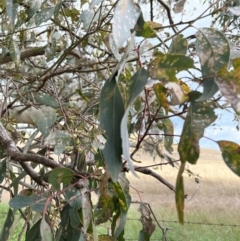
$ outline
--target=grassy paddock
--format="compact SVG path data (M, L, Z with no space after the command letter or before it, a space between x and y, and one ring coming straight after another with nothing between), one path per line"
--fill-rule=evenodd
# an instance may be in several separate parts
M226 166L222 160L220 152L206 149L201 151L201 155L200 159L196 165L188 165L188 168L195 174L199 175L200 184L196 184L194 174L190 177L185 173L185 193L189 194L185 202L185 222L202 223L200 224L186 224L183 226L176 223L177 219L177 215L175 207L175 200L174 193L165 186L151 176L138 174L140 178L136 178L128 174L131 184L131 195L133 201L142 201L150 204L153 211L160 223L162 227L170 229L167 232L169 240L174 241L240 241L240 226L236 227L230 225L240 225L240 178L231 172ZM138 233L141 228L141 223L139 222L140 214L137 210L139 205L133 203L129 213L125 233L126 240L138 240ZM178 170L177 167L174 168L168 165L165 165L153 170L163 177L174 186ZM154 164L151 157L145 153L143 153L135 157L143 162L140 165L144 166ZM13 228L11 241L16 241L21 230L21 226L17 220ZM5 215L1 214L7 212L8 208L7 204L0 204L0 228L5 220ZM162 240L161 230L157 227L153 235L151 240ZM98 230L101 232L106 232L104 226ZM223 224L223 226L215 225L205 225L208 224ZM157 159L154 163L160 163L161 159ZM177 158L177 154L173 157Z
M200 184L196 183L194 174L189 177L186 173L184 178L185 186L185 193L189 195L185 201L185 222L202 223L200 224L186 224L183 226L176 223L177 217L174 193L165 186L151 176L139 175L140 179L134 177L129 174L129 178L132 186L131 190L132 200L146 202L150 204L162 227L169 228L168 235L169 240L178 241L208 241L240 240L240 178L229 170L223 161L219 151L203 149L197 165L188 165L187 167L195 174L199 176ZM133 204L130 213L127 227L126 238L137 240L138 231L141 224L139 221L130 219L137 219L140 215L137 211L137 204ZM168 165L159 167L153 170L163 177L174 186L178 170ZM141 166L152 164L151 157L144 152L136 158L142 161ZM158 231L153 234L152 240L161 240L161 232L158 227ZM154 162L161 163L160 158ZM223 224L223 226L217 225L209 225L212 224ZM230 225L239 225L237 228ZM171 222L161 222L161 220L169 221ZM179 157L175 154L175 158Z

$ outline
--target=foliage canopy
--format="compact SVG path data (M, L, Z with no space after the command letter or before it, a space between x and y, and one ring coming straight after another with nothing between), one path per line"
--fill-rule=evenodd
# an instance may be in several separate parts
M184 223L184 182L183 175L186 163L196 164L200 153L199 140L204 137L204 130L216 121L217 115L215 109L220 108L227 108L235 110L237 119L240 111L240 88L239 81L240 56L237 27L240 8L237 1L205 1L206 10L190 20L175 21L176 16L187 16L185 8L192 7L184 0L175 2L158 0L137 4L130 0L109 1L105 0L75 1L40 1L0 0L1 18L0 92L1 102L0 142L0 178L1 188L7 190L11 194L10 206L0 237L0 241L9 240L9 230L13 223L18 209L24 221L22 234L27 241L44 240L48 241L81 240L124 240L124 229L131 200L126 172L141 173L151 175L175 192L179 222ZM142 148L159 156L170 165L179 169L175 187L143 165L137 166L135 154ZM223 159L231 170L240 176L240 146L236 143L224 140L211 140L218 144L222 152ZM139 240L149 240L156 227L152 224L151 208L142 202L139 207L143 228L139 233ZM171 157L174 132L173 116L178 116L185 121L180 138L178 149L180 160L175 160ZM213 17L212 25L197 29L197 21L208 17ZM98 235L98 226L110 221L110 234ZM93 202L93 191L98 195L97 203ZM160 13L167 21L160 20ZM160 10L154 12L154 5ZM192 34L188 35L186 31L190 29Z

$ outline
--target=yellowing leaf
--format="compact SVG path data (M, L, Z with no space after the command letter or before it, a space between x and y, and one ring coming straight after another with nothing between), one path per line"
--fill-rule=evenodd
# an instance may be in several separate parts
M153 89L157 98L158 101L161 107L162 106L165 110L167 113L168 111L169 105L167 99L167 89L163 84L159 83L153 85Z
M208 101L202 102L197 102L196 99L199 98L200 92L192 92L190 96L191 103L183 128L178 149L180 156L181 161L184 162L188 161L192 164L196 164L199 157L199 151L200 153L199 144L199 140L203 135L205 128L211 124L215 121L217 117L215 113L214 114L214 109L217 105L213 102Z
M237 144L233 142L229 141L217 141L218 144L222 152L222 156L226 164L233 172L239 176L240 176L240 146Z

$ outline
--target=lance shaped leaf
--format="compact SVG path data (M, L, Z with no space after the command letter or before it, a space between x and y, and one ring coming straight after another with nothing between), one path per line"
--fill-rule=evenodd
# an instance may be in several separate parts
M50 7L52 8L45 8L38 12L36 14L34 17L36 26L38 26L47 21L53 16L55 7Z
M42 237L41 241L54 241L54 239L51 228L47 222L46 222L45 218L42 218L40 226L40 229L41 239Z
M50 107L44 106L43 105L40 109L36 109L32 111L30 111L30 116L32 120L38 127L40 132L42 132L46 137L49 133L49 129L54 123L56 119L56 114L54 109Z
M204 133L205 128L207 127L215 121L217 117L214 112L214 108L216 108L215 102L209 101L201 102L197 102L195 98L199 98L200 92L192 92L190 96L190 101L191 101L188 113L186 118L184 124L178 148L179 155L182 162L188 161L192 164L196 164L199 157L199 141L202 137Z
M128 39L131 35L131 33L133 30L141 13L141 10L139 6L135 4L132 0L120 0L117 4L116 6L114 15L112 21L112 30L113 36L115 43L118 48L123 48L124 44Z
M163 124L164 140L164 146L167 151L171 154L173 150L172 146L173 142L174 131L174 127L172 121L168 118L169 119L165 119L161 120L162 124Z
M127 108L122 119L121 124L121 131L122 145L123 155L125 159L128 163L129 168L134 174L134 168L132 162L130 158L129 149L130 146L129 141L129 137L127 125L128 121L128 116L129 110L131 105L139 94L142 92L144 87L147 83L148 78L148 74L146 70L142 68L134 74L130 81L129 88L129 98L127 104Z
M122 164L121 156L122 154L122 143L120 129L121 121L123 117L124 113L124 106L122 98L117 84L115 78L116 74L109 78L105 84L102 90L100 98L100 125L105 131L107 139L103 152L105 160L105 162L110 173L111 177L113 181L117 181L119 173L121 172Z
M86 234L89 226L91 222L92 218L92 209L91 202L89 197L89 193L88 193L86 188L84 188L81 190L82 194L82 208L83 224L83 230L84 234Z
M176 191L175 195L176 207L177 209L179 222L182 224L184 223L184 184L183 177L181 171L179 171L176 182Z
M77 210L73 208L69 210L69 214L71 226L74 228L78 228L79 225L81 220L80 221L80 217L78 211L79 210Z
M6 3L6 12L8 17L13 25L14 25L18 12L18 10L19 4L12 0L7 0Z
M25 241L39 240L38 239L40 240L40 227L42 219L41 221L41 219L37 221L31 228L28 232L27 232Z
M10 232L10 229L14 222L14 215L12 209L9 208L8 212L7 217L2 227L2 229L0 235L0 240L3 241L8 240Z
M1 184L4 179L6 174L6 159L5 159L1 161L0 164L0 182Z
M169 107L169 106L167 98L168 91L166 87L161 83L157 83L153 85L153 89L159 103L161 107L163 107L165 110L167 114Z
M188 45L188 43L186 39L182 34L178 34L178 35L174 37L168 51L169 54L180 54L185 55L187 51Z
M176 73L182 71L182 70L186 70L190 68L194 68L194 63L192 59L187 56L180 54L165 54L159 53L157 58L156 58L149 64L148 69L149 76L153 79L159 79L163 81L177 81L176 77Z
M139 241L149 241L151 236L154 231L156 227L153 223L152 220L151 216L151 212L147 204L143 203L141 203L138 209L138 210L141 214L141 216L140 220L142 224L143 228L139 233Z
M222 154L222 156L226 164L233 172L239 176L240 176L240 146L237 144L233 142L229 141L217 141L217 143L219 146L221 150Z
M199 101L203 101L208 99L212 97L218 91L218 87L214 81L216 74L224 65L228 64L230 57L230 46L228 41L223 33L215 29L209 28L202 28L196 35L196 51L199 57L202 71L203 83L203 93L199 100Z
M49 182L51 183L55 190L59 191L60 189L60 185L61 183L65 184L69 184L73 178L75 174L71 169L67 168L63 168L59 167L61 168L56 168L52 170L49 176Z
M239 83L240 75L240 58L236 59L234 59L233 62L234 70L230 72L229 73L226 66L222 68L219 72L219 74L216 79L216 84L218 85L219 89L223 95L229 102L237 113L240 113L240 94L239 96L240 90L240 81Z
M49 194L33 194L29 196L23 195L25 196L19 195L14 196L14 198L10 200L9 205L11 207L15 209L19 209L30 206L31 210L38 212L43 212L46 202L48 195Z
M114 215L112 225L112 229L114 234L114 238L118 240L123 240L121 239L124 233L124 228L126 224L127 218L127 212L129 207L131 203L131 198L129 194L129 183L124 174L122 174L121 177L118 182L114 183L113 184L116 192L118 196L118 203L117 208L116 215Z

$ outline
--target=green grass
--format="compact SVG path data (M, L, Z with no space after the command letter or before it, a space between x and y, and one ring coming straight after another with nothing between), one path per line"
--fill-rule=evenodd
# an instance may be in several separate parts
M21 232L23 225L24 221L20 219L20 217L18 213L15 215L14 216L15 220L10 230L10 236L8 240L11 241L17 241ZM8 204L2 203L0 203L0 232L2 231L1 229L3 226L5 222L7 216L8 208L9 208ZM23 236L21 239L21 241L24 241L24 233Z
M129 176L131 185L130 191L133 201L142 201L150 204L157 219L162 227L167 228L167 238L171 241L240 241L240 226L233 227L233 225L240 225L240 203L239 199L240 191L240 178L231 172L221 160L220 154L216 153L212 154L209 150L205 155L205 159L198 161L197 165L193 166L189 165L190 170L200 175L200 184L196 184L193 177L189 177L185 176L185 192L189 195L185 202L185 225L180 225L177 221L177 216L174 193L155 179L149 176L139 174L140 178L136 178ZM132 204L129 213L124 236L126 240L138 240L139 231L143 228L140 220L140 214L137 210L139 204ZM174 186L178 169L167 166L154 170ZM16 241L23 225L23 221L20 223L15 223L12 232L11 241ZM151 237L151 241L158 240L162 240L162 232L155 222L156 228ZM110 224L102 224L98 229L100 235L107 232L106 228ZM8 206L0 203L0 213L7 213ZM145 162L152 159L143 155L143 165L152 164L150 161ZM5 220L5 215L0 215L0 228ZM210 224L223 224L222 226ZM164 220L169 222L162 222Z

